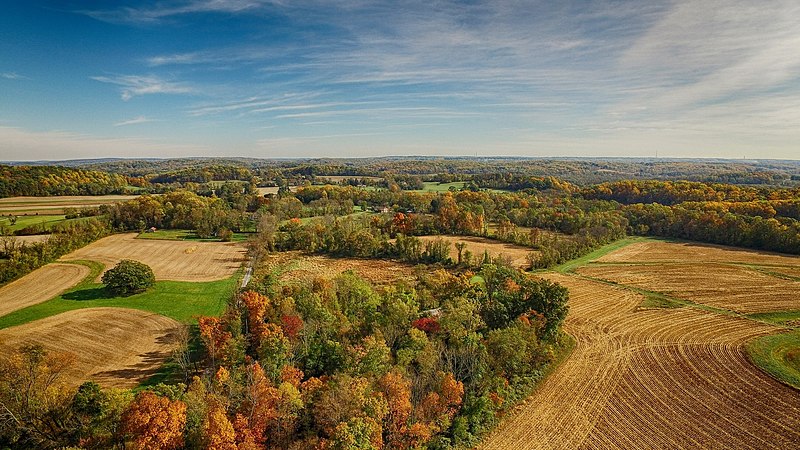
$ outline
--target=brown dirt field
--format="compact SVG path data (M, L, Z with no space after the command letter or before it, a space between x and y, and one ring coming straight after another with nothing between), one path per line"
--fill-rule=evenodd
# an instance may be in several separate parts
M221 280L233 275L245 259L246 250L242 243L202 242L136 239L137 233L129 233L108 236L63 257L62 260L78 260L82 259L99 261L109 269L123 259L130 259L142 262L150 266L159 280L191 281L195 282Z
M689 261L706 263L710 262L776 265L800 266L800 257L770 252L721 246L709 244L689 243L676 243L660 241L645 241L631 244L601 257L595 262L606 263L633 262L685 262Z
M547 273L546 278L564 284L570 291L570 310L564 329L578 340L575 350L544 382L528 400L505 418L479 449L675 449L730 448L767 449L798 448L800 441L800 392L777 382L753 366L745 357L744 343L753 337L778 332L779 328L741 318L720 315L691 308L638 310L641 296L627 290L574 276Z
M800 281L781 279L743 266L716 264L692 264L632 265L623 264L603 265L590 265L577 269L579 274L667 294L694 302L727 309L743 313L750 313L791 310L800 309Z
M272 253L265 257L259 270L269 270L275 267L285 267L280 277L281 281L310 281L317 277L332 278L347 270L353 270L360 276L371 283L380 285L393 283L400 280L413 280L415 276L415 267L411 265L394 261L371 259L339 258L317 255L309 255L296 251Z
M450 257L455 261L457 261L458 252L454 245L458 242L463 242L467 244L466 249L472 253L474 259L483 257L484 251L488 251L489 255L492 257L502 256L510 258L512 266L519 268L529 268L528 255L537 251L533 249L486 238L466 236L442 235L440 236L419 236L422 241L434 240L438 238L444 239L450 243Z
M74 365L66 371L66 381L77 386L87 380L93 380L106 387L132 388L151 375L169 358L174 347L174 334L181 325L172 319L149 312L122 308L90 308L70 311L22 325L0 330L0 346L15 348L24 343L37 343L54 352L66 349L75 354Z
M41 197L14 197L0 198L0 214L7 214L16 212L29 214L38 212L48 214L54 214L63 213L63 208L73 207L77 208L95 206L129 200L138 197L135 195L107 195L103 196L63 196Z
M77 284L90 273L90 269L86 266L75 264L66 264L50 263L0 288L0 317L19 309L46 301Z
M277 194L279 190L279 187L275 186L276 187L261 187L257 188L257 192L262 196L268 194Z

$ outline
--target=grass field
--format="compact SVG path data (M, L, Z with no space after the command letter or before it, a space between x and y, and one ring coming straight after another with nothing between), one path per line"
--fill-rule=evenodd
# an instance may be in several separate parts
M445 192L449 191L451 187L458 190L464 187L465 182L453 182L449 183L429 182L423 182L424 186L422 190L417 190L414 192Z
M220 238L202 238L196 234L193 230L183 230L179 229L169 230L164 229L153 232L147 232L141 233L136 237L139 239L164 240L197 241L195 242L221 242ZM252 234L250 233L235 233L232 234L232 242L242 242L247 240Z
M44 232L50 230L56 225L60 224L86 220L89 218L80 218L66 219L64 215L49 215L39 215L17 216L16 222L12 225L11 220L7 217L0 217L0 227L7 227L9 231L14 232L28 227L37 226L41 226Z
M776 378L800 390L800 328L792 332L760 337L747 344L748 354L754 363Z

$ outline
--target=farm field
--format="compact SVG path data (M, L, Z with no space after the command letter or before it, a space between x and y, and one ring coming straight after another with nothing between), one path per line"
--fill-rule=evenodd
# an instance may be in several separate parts
M278 270L281 281L309 281L318 277L327 278L332 278L344 271L352 270L367 281L376 284L386 284L401 280L412 280L415 276L415 267L411 265L387 260L368 260L353 258L338 258L316 255L308 255L298 251L271 253L263 259L261 266L272 270Z
M125 259L133 259L149 265L153 270L157 280L194 281L192 282L220 280L228 278L236 272L245 258L245 247L238 243L200 242L165 240L152 240L136 239L137 233L128 233L108 236L63 257L62 260L89 260L101 262L108 268Z
M40 197L14 197L0 198L0 215L6 215L10 214L19 215L25 214L29 215L38 213L43 214L54 215L63 214L65 208L77 208L90 207L130 200L137 197L136 195L105 195L103 196L62 196Z
M771 252L746 249L716 245L685 242L670 242L659 240L643 240L607 254L597 259L596 263L673 262L732 263L785 266L792 266L800 270L800 257Z
M221 242L220 238L202 238L198 236L196 232L192 230L174 229L162 229L151 232L145 232L141 233L136 237L139 239L162 240L180 240L202 242ZM233 232L230 240L236 242L246 241L253 233L247 233Z
M50 238L51 234L44 234L40 235L36 235L14 236L9 238L19 243L26 244L41 243L45 242Z
M473 258L482 258L485 251L492 257L506 257L510 259L512 266L519 268L526 268L529 266L528 257L531 253L537 253L533 249L486 238L467 236L441 235L439 236L419 236L420 240L425 241L433 240L440 238L450 243L450 257L455 261L457 260L458 252L455 246L456 243L463 242L467 244L465 250L469 250L472 254Z
M66 381L76 386L87 380L93 380L106 387L133 388L152 374L168 359L174 346L174 334L181 325L174 320L154 313L132 309L103 307L74 310L15 327L0 330L0 348L16 348L24 344L39 344L49 351L56 352L66 351L75 355L74 364L66 369Z
M795 448L800 441L800 393L776 381L748 361L744 347L750 339L782 331L781 327L692 308L660 309L638 309L644 297L636 292L572 275L548 273L545 278L564 284L570 291L570 310L564 329L578 341L572 354L543 384L530 399L500 425L479 448L483 449L618 448Z
M619 264L599 265L591 264L577 270L578 274L661 293L702 304L747 314L800 309L800 281L790 280L766 274L749 267L716 263L665 263L663 264Z
M91 272L88 266L74 264L61 264L53 263L44 266L0 288L0 317L22 308L44 302L64 291L77 285Z

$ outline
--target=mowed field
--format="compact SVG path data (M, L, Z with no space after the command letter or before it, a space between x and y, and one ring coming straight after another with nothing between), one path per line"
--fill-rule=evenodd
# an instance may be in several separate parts
M499 257L508 258L513 266L519 268L526 268L529 266L528 257L531 253L536 253L536 251L530 248L507 243L491 239L468 236L440 235L442 236L420 236L419 239L423 241L428 241L440 238L450 243L450 257L456 262L458 254L455 244L459 242L464 242L466 246L465 250L469 250L473 256L473 261L477 258L482 258L486 251L492 258Z
M283 281L308 281L318 278L330 279L350 269L366 280L374 284L387 284L402 280L413 280L415 276L415 267L411 265L387 260L347 258L338 258L316 255L308 255L298 251L292 251L268 254L262 261L262 266L271 270L277 269L280 273L279 278Z
M28 306L44 302L77 284L90 273L90 269L86 266L75 264L64 264L52 263L38 269L0 288L0 317Z
M579 274L670 295L684 300L746 314L794 310L800 309L800 280L790 278L800 270L800 258L793 256L708 245L647 241L633 244L611 253L577 270Z
M0 198L0 215L5 215L12 214L16 215L47 214L63 214L64 208L74 208L95 207L101 205L125 201L138 197L135 195L106 195L102 196L62 196L40 197L14 197Z
M693 308L639 310L643 296L625 289L571 275L547 274L546 278L563 284L570 290L570 312L565 324L565 330L577 339L577 346L568 359L551 374L539 389L486 440L480 449L577 449L610 448L674 449L725 448L774 449L797 448L800 443L800 393L776 381L751 364L745 355L743 344L752 338L782 331L781 328L737 317L721 315Z
M174 336L181 324L167 317L144 311L121 308L90 308L70 311L22 325L0 330L0 347L7 351L25 344L39 344L51 352L65 352L74 354L73 364L66 368L65 378L68 383L76 386L87 380L93 380L106 387L132 388L153 375L171 354L175 344Z
M239 243L173 241L169 240L150 240L136 239L137 233L127 233L108 236L63 257L62 260L91 260L101 262L109 269L123 259L130 259L142 262L150 266L158 280L190 281L194 282L220 280L231 277L244 261L246 251L244 245Z

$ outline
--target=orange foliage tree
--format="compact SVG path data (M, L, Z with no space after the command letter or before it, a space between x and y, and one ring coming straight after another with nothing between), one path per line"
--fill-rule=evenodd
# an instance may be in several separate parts
M179 400L171 400L147 391L139 393L123 415L123 430L132 437L135 449L155 449L168 450L183 447L183 432L186 419L186 404Z

